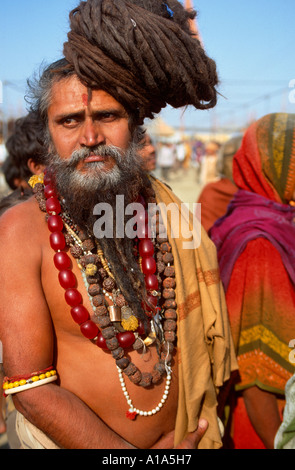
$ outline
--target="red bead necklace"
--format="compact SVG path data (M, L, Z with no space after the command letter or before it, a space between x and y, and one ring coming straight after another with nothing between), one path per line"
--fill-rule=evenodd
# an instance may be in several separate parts
M71 308L70 312L73 319L79 326L82 334L100 347L110 350L120 370L124 372L132 382L145 387L160 382L164 373L171 373L170 364L172 359L173 343L175 339L176 321L176 313L174 267L169 265L173 258L167 240L160 240L162 250L157 253L157 263L155 259L155 250L153 242L147 236L148 230L146 213L139 221L137 229L138 237L138 252L141 262L141 268L144 275L146 288L148 293L147 302L143 303L144 310L149 318L153 319L159 309L158 302L159 276L155 273L165 272L166 278L163 282L163 296L161 308L164 313L164 341L161 342L159 350L159 361L154 367L152 373L141 373L137 368L125 355L125 350L132 346L137 349L143 346L144 342L140 337L144 331L141 323L136 331L128 331L118 332L110 320L106 306L101 301L100 287L96 284L90 284L89 288L95 308L96 319L93 321L89 312L83 304L82 296L76 288L77 280L71 269L71 259L64 250L67 246L67 239L63 232L67 224L63 220L62 208L49 175L45 173L44 178L43 194L41 196L40 183L34 191L41 209L47 212L48 216L47 222L50 233L50 245L55 252L54 259L54 264L59 272L58 277L60 285L65 291L64 295L66 302ZM86 263L86 267L96 262L95 255L88 251ZM145 199L141 198L140 202L146 207Z

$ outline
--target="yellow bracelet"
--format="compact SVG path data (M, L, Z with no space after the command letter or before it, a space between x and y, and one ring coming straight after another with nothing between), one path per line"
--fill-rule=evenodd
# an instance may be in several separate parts
M34 376L27 380L23 379L13 382L5 382L3 385L4 394L7 395L17 393L28 389L37 387L57 380L57 373L54 369L50 371Z

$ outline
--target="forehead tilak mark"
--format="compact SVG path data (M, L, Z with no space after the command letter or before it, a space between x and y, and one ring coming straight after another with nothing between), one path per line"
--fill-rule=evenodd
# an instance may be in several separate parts
M83 95L82 93L82 102L85 107L89 106L88 105L88 94L84 93Z

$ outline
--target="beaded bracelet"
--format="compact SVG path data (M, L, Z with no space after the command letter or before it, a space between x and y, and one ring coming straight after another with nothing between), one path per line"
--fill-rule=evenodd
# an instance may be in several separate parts
M4 394L5 396L11 394L17 393L28 389L33 388L50 383L58 379L56 370L49 370L49 371L41 373L38 375L34 375L29 378L23 378L19 380L11 381L5 381L3 385Z

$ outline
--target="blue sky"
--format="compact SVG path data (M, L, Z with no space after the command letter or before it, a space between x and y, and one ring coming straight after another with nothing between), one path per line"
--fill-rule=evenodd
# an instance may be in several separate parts
M295 113L295 105L290 98L293 89L289 85L291 80L295 79L294 50L295 39L294 16L294 0L194 0L194 6L198 13L198 25L206 51L216 61L220 79L219 91L222 95L215 109L209 112L189 109L183 114L181 110L165 109L162 113L163 118L170 124L176 126L183 124L188 128L210 129L213 127L234 129L246 124L250 119L258 118L267 113L283 111ZM0 104L0 111L8 115L25 114L23 97L25 90L26 79L39 70L41 62L49 63L61 57L63 44L68 30L68 12L78 4L78 0L1 0L0 5L0 80L4 83L10 82L3 89L3 104Z

